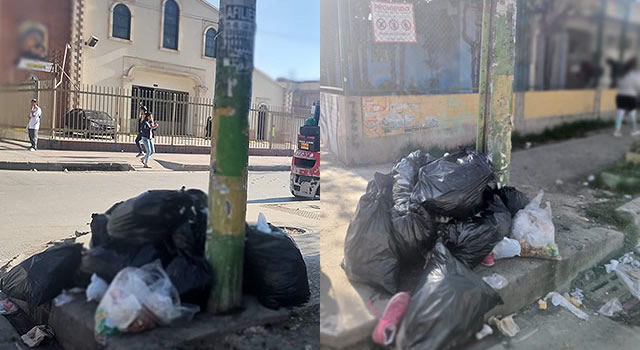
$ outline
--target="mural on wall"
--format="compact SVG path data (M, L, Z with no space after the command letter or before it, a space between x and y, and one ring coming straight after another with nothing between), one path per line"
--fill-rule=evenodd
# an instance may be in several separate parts
M456 95L432 95L410 96L389 96L363 97L362 105L363 113L363 133L365 137L373 138L434 130L461 128L465 124L471 124L475 122L478 109L478 94L458 94Z
M338 119L339 115L338 106L338 96L322 92L320 95L320 110L321 114L320 119L321 138L323 142L333 154L338 154L338 144L337 140L338 128Z
M48 29L42 24L34 22L26 21L19 26L18 31L19 58L23 58L44 61L48 54Z

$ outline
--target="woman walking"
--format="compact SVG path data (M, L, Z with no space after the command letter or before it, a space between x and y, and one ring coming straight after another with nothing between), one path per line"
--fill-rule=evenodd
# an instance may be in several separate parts
M637 71L636 60L632 59L627 65L625 74L618 83L618 92L616 98L617 115L614 136L618 137L622 136L621 130L622 122L626 113L630 116L632 128L631 136L636 136L640 135L640 131L637 130L636 115L636 111L638 103L637 99L640 94L640 72Z
M144 165L144 168L150 168L148 161L151 155L155 153L155 149L153 141L154 131L157 126L154 122L151 113L145 111L145 117L141 125L140 131L141 129L142 142L146 151L145 155L141 160Z

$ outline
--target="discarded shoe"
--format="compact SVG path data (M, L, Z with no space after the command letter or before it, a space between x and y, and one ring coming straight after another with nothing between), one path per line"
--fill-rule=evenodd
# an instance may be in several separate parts
M392 297L389 301L382 316L379 320L378 324L374 330L373 337L374 342L380 345L389 345L393 343L399 324L401 321L403 316L406 311L410 301L410 295L406 292L399 292Z
M481 263L484 266L490 267L495 265L494 251L493 253L492 251L489 255L487 255Z

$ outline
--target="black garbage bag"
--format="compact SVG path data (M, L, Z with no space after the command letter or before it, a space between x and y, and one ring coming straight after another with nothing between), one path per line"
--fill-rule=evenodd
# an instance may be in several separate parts
M407 211L410 204L410 198L415 186L420 168L436 159L429 154L423 152L420 150L416 150L400 160L393 168L394 179L393 180L393 193L394 209L401 212Z
M398 260L393 250L393 228L391 220L391 214L392 200L391 196L392 180L391 174L376 173L373 180L369 182L365 194L360 198L357 208L348 228L345 240L343 267L350 281L369 285L374 288L382 290L395 295L397 288Z
M457 218L465 218L474 215L483 207L485 190L489 187L495 188L495 181L491 164L486 155L470 149L464 149L434 161L422 167L419 172L418 180L411 198L412 202L422 203L430 213L440 215Z
M203 257L195 257L191 258L182 256L177 256L167 265L165 270L179 294L181 302L198 305L204 310L206 309L208 300L213 283L213 272L207 260Z
M1 278L0 290L8 296L28 303L35 306L48 302L60 294L65 289L73 287L73 277L80 264L82 248L82 244L65 244L52 247L40 253L34 255L17 265Z
M515 216L518 211L525 208L525 207L530 201L528 197L523 193L513 187L507 186L499 189L498 193L500 197L506 206L509 210L512 216Z
M425 274L412 296L411 300L396 337L396 349L439 350L456 349L482 328L485 313L497 305L502 304L502 298L477 275L466 266L455 258L443 244L437 243L426 269Z
M141 194L122 203L111 212L107 225L107 231L111 238L130 242L132 244L141 244L162 241L186 221L197 215L193 195L187 191L179 190L152 190Z
M393 242L392 248L395 254L399 259L401 264L412 265L419 264L421 267L424 263L424 258L428 252L432 249L438 237L436 227L429 214L421 205L409 205L406 211L398 211L392 208Z
M256 295L260 303L269 308L276 309L281 306L297 306L307 302L310 296L310 292L306 266L303 257L294 240L285 232L278 228L271 226L271 233L265 233L257 230L255 226L247 225L246 232L244 266L244 288L248 293Z
M111 239L107 231L107 222L112 211L122 203L122 201L115 204L110 208L103 214L93 213L92 216L92 220L90 226L91 230L91 234L90 247L95 247L104 245L110 242Z
M455 257L471 268L475 267L482 262L482 261L504 237L509 235L511 229L512 219L510 212L503 203L497 193L488 203L487 208L481 212L480 217L474 217L462 220L457 220L447 224L443 238L443 242Z
M113 241L105 245L93 248L86 252L82 257L78 276L76 276L76 284L81 287L88 281L93 273L96 274L107 282L111 282L120 270L126 267L140 267L156 260L160 259L165 267L173 257L163 243L149 243L138 246L118 241Z

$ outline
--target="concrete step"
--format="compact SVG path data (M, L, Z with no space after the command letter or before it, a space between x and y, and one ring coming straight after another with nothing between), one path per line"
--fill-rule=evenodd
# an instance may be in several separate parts
M496 272L507 279L509 285L498 291L505 302L489 312L486 317L496 314L506 315L517 311L543 297L550 291L560 291L568 288L572 280L580 273L613 256L623 248L624 235L619 232L597 227L587 229L577 228L568 231L556 232L556 240L561 256L561 260L548 260L519 257L497 261L495 266L488 268L480 266L474 271L483 277ZM327 293L323 292L321 296L321 344L338 349L345 348L369 338L377 321L368 305L370 298L377 311L382 312L388 299L375 293L369 287L349 284L343 271L338 267L323 270L333 287Z

